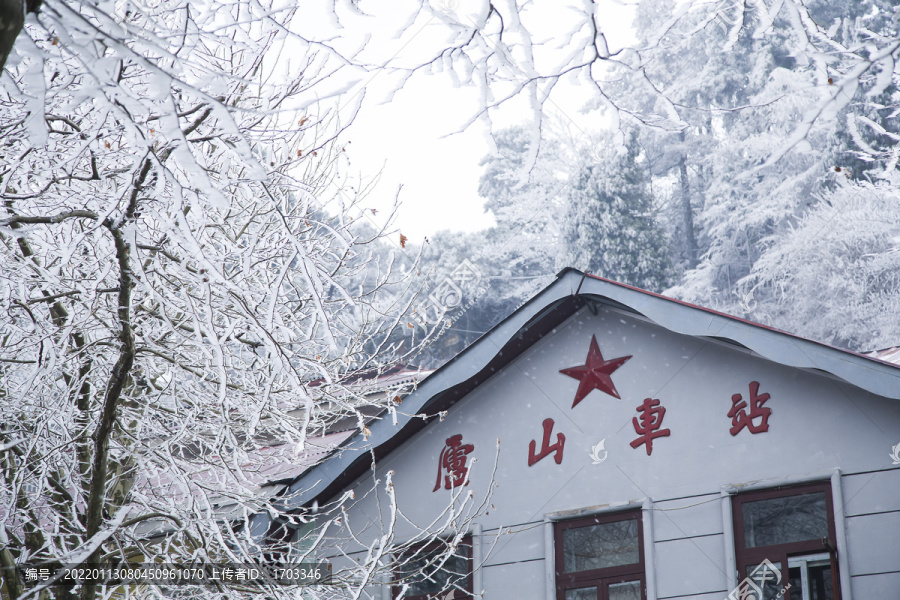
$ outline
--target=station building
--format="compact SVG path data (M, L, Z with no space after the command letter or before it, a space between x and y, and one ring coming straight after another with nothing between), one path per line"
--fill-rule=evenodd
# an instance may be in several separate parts
M342 505L339 518L329 517L320 556L336 561L364 561L386 543L420 553L404 562L396 552L381 558L401 563L390 577L373 578L366 592L373 598L524 600L651 600L753 598L800 600L895 600L900 598L900 365L825 345L748 321L569 269L560 273L555 282L418 385L415 391L339 446L329 459L299 475L287 488L286 510Z

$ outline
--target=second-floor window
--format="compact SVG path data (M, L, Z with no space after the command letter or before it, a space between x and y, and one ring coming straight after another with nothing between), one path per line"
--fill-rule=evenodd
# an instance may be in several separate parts
M557 600L643 600L645 595L644 560L641 511L631 511L559 522L555 523L555 543Z
M762 591L764 600L783 598L787 600L839 600L839 592L832 498L830 484L826 483L780 488L736 495L733 499L734 532L738 573L745 586L757 585Z
M467 537L453 549L446 540L436 540L402 554L397 560L397 565L394 570L393 598L402 598L406 600L457 600L472 598L473 583L472 576L472 537Z

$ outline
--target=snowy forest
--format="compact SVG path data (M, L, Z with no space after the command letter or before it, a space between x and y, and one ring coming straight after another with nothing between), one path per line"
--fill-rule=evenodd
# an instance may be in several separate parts
M1 0L0 10L0 362L0 400L7 416L0 425L0 561L3 598L107 598L113 592L92 583L70 588L26 581L21 565L117 564L124 561L209 562L309 555L324 535L311 522L340 528L342 504L288 513L274 491L325 451L307 442L346 428L367 432L366 421L381 410L394 411L413 380L378 386L378 377L402 365L437 369L570 267L854 351L900 345L900 69L900 5L892 0L642 0L636 4L633 46L610 50L603 9L592 0L547 8L546 2L413 0L390 7L405 14L391 32L398 45L418 28L436 27L434 52L399 60L367 51L381 0L338 0L308 5L273 1ZM355 93L376 74L394 81L398 94L414 78L445 77L482 98L470 121L490 128L493 150L482 158L478 192L496 224L488 230L410 239L391 224L374 226L362 187L354 184L346 138L365 95ZM309 589L306 597L361 598L405 556L388 525L377 546L335 585ZM578 88L598 127L585 131L555 106L555 97ZM495 112L514 100L529 106L529 117L514 127L493 124ZM260 590L233 585L190 592L201 597L258 598ZM275 515L276 530L256 531L253 515ZM562 15L559 23L539 23L540 7ZM160 591L127 588L119 594L154 598ZM266 598L292 597L289 588L265 588ZM461 524L451 519L435 539Z
M447 359L549 283L558 271L568 266L843 348L864 352L897 345L900 338L900 207L896 166L897 108L891 62L877 63L878 41L897 38L897 5L879 2L807 2L808 14L767 16L765 3L719 3L733 11L673 21L671 2L642 1L635 25L642 53L641 73L663 96L655 99L632 80L632 66L617 66L622 79L610 75L610 96L622 117L619 131L580 131L561 116L545 120L537 138L530 123L496 132L497 152L484 157L479 192L497 223L491 230L464 235L442 232L425 250L426 262L446 271L467 257L491 280L488 289L448 332ZM821 25L814 34L828 46L815 54L798 53L797 19ZM663 105L679 129L655 115Z

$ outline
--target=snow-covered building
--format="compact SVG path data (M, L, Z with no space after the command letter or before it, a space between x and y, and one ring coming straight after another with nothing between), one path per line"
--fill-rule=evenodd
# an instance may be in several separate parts
M318 525L326 541L318 557L342 564L369 560L388 542L427 540L429 532L448 542L429 545L390 579L375 580L368 591L371 598L465 598L533 600L632 600L754 598L886 600L900 597L900 366L818 343L740 319L569 269L560 273L556 281L423 382L389 414L343 442L331 458L300 475L290 486L286 508L344 506ZM432 548L441 568L427 566Z

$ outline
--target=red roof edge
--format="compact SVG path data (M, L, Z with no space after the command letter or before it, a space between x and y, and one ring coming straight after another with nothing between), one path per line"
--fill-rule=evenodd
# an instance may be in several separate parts
M566 273L571 271L596 280L641 293L715 315L773 332L788 336L792 338L869 360L896 368L900 368L898 364L880 359L873 356L810 339L782 330L729 314L643 289L638 287L608 279L589 272L582 272L572 267L567 267L558 273L557 278L561 277Z

